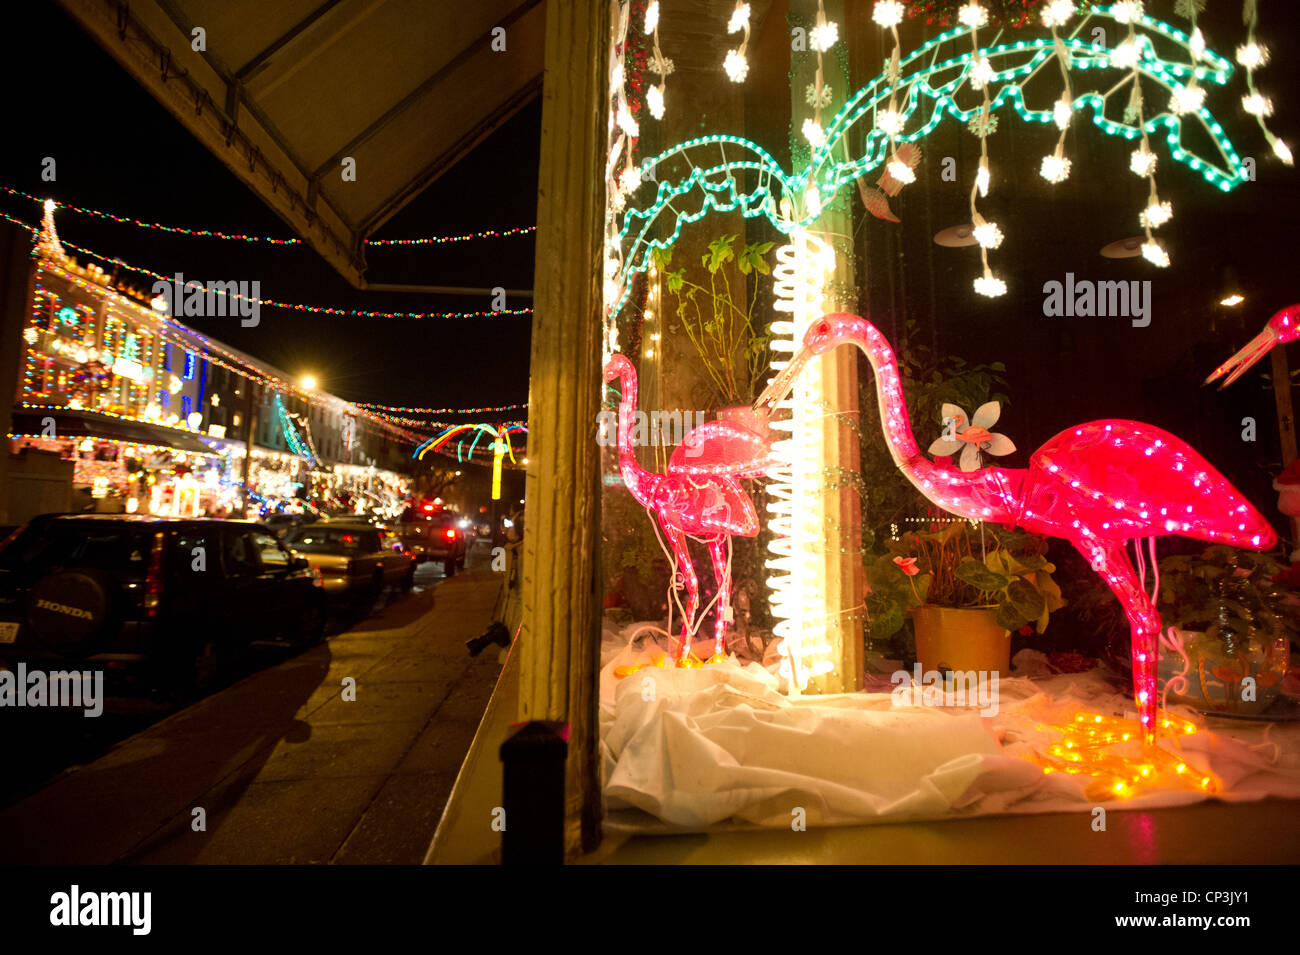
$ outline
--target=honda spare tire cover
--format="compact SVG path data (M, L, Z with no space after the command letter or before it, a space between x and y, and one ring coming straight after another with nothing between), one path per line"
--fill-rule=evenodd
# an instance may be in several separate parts
M43 642L55 647L72 649L90 638L104 623L108 615L110 603L108 587L98 575L79 571L63 571L44 578L33 587L29 596L27 619L30 626Z

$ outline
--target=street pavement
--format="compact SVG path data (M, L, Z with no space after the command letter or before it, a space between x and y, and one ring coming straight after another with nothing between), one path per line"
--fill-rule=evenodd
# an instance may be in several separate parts
M279 863L412 864L421 862L501 668L496 646L471 659L463 643L489 625L503 579L499 573L466 573L400 599L314 649L248 677L121 742L101 758L63 774L46 787L0 812L0 863L275 864ZM348 680L355 683L355 699L344 699Z

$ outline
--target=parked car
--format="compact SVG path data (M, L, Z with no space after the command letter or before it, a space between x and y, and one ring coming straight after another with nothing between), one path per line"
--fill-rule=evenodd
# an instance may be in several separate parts
M149 517L144 515L44 515L29 522L0 544L0 660L11 667L20 662L39 669L105 669L105 683L143 685L185 696L205 690L254 641L277 640L305 647L321 640L325 625L324 593L306 561L295 557L266 526L247 522Z
M285 543L309 562L310 566L320 574L326 594L375 599L387 585L409 590L413 584L416 560L408 554L402 541L390 530L354 519L349 521L333 520L298 527L286 534Z
M467 549L465 530L460 525L460 516L446 510L423 519L401 524L399 532L403 544L417 562L440 561L443 565L445 576L453 576L458 568L463 568Z

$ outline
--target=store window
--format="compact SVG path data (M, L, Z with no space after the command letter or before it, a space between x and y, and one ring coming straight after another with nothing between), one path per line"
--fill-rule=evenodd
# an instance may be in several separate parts
M710 825L730 818L786 827L799 807L810 824L876 820L903 796L923 815L955 811L931 783L965 758L999 798L1019 799L1050 774L1080 800L1143 790L1212 792L1223 780L1156 754L1204 725L1158 717L1173 650L1159 647L1160 623L1184 612L1149 595L1163 555L1226 543L1243 575L1284 525L1273 506L1276 446L1242 440L1242 419L1276 421L1266 388L1212 401L1200 382L1293 298L1286 255L1264 235L1287 221L1273 206L1292 155L1266 122L1271 107L1255 89L1257 5L1204 12L1205 4L1029 2L632 2L613 3L605 177L602 411L593 429L601 448L602 719L606 807L629 826ZM1096 711L1057 687L1051 708L1031 717L1032 677L1102 667L1117 644L1122 675ZM1059 755L1081 738L1076 717L1142 747L1075 766ZM941 713L954 672L975 674L1005 688ZM1008 754L1032 766L1025 789L978 773ZM1260 647L1276 642L1270 622L1257 627ZM1230 205L1247 227L1224 229ZM769 797L798 789L805 804ZM992 744L982 718L1004 735Z

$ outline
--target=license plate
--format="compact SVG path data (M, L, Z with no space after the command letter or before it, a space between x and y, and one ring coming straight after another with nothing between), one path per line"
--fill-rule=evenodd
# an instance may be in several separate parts
M16 642L20 624L17 622L0 622L0 644L8 644Z

